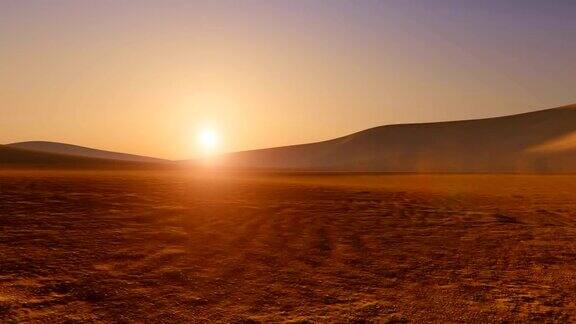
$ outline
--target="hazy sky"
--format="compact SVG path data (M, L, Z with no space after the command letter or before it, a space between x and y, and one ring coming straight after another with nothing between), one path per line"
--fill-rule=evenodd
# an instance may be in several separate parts
M171 158L184 158L196 156L195 134L201 125L211 124L220 132L223 152L324 140L382 124L449 120L504 115L576 103L576 1L572 0L374 0L326 1L172 0L93 0L0 0L0 143L29 140L51 140L113 150Z

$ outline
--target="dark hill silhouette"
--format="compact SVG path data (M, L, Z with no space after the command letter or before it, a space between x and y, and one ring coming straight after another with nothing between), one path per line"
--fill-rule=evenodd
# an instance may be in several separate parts
M328 170L357 171L426 172L576 172L576 105L562 107L515 115L483 119L446 122L392 125L376 127L336 139L314 143L233 153L221 156L218 160L220 166L231 168L250 169Z
M23 142L8 144L6 146L34 151L69 155L93 158L115 160L125 161L158 163L161 162L167 162L167 160L143 156L109 151L96 149L75 145L63 143L43 141L29 141L27 142Z
M39 168L62 169L116 169L153 168L163 165L158 163L153 163L100 159L60 154L34 151L0 145L0 168Z

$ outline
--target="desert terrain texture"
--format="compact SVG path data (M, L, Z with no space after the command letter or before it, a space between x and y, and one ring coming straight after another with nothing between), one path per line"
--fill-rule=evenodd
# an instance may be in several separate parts
M337 322L342 323L387 322L565 322L576 321L576 176L565 175L316 173L213 172L168 171L19 171L0 171L0 322L139 322L162 323L185 322Z

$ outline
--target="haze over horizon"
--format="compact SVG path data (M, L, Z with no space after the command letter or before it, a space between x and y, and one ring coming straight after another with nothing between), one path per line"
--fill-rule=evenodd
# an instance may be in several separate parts
M208 124L218 131L222 144L221 151L235 151L319 141L386 124L442 121L501 116L575 103L576 65L576 1L486 1L479 3L450 0L431 1L242 1L147 1L129 2L107 1L30 1L0 0L0 143L34 140L57 141L109 150L174 159L196 156L195 137L198 130Z

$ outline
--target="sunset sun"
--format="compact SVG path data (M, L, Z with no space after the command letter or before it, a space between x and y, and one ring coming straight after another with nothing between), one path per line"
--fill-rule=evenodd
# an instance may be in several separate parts
M204 154L211 154L216 152L218 148L219 142L219 136L216 130L212 128L203 128L198 131L197 137L197 141L200 151Z

